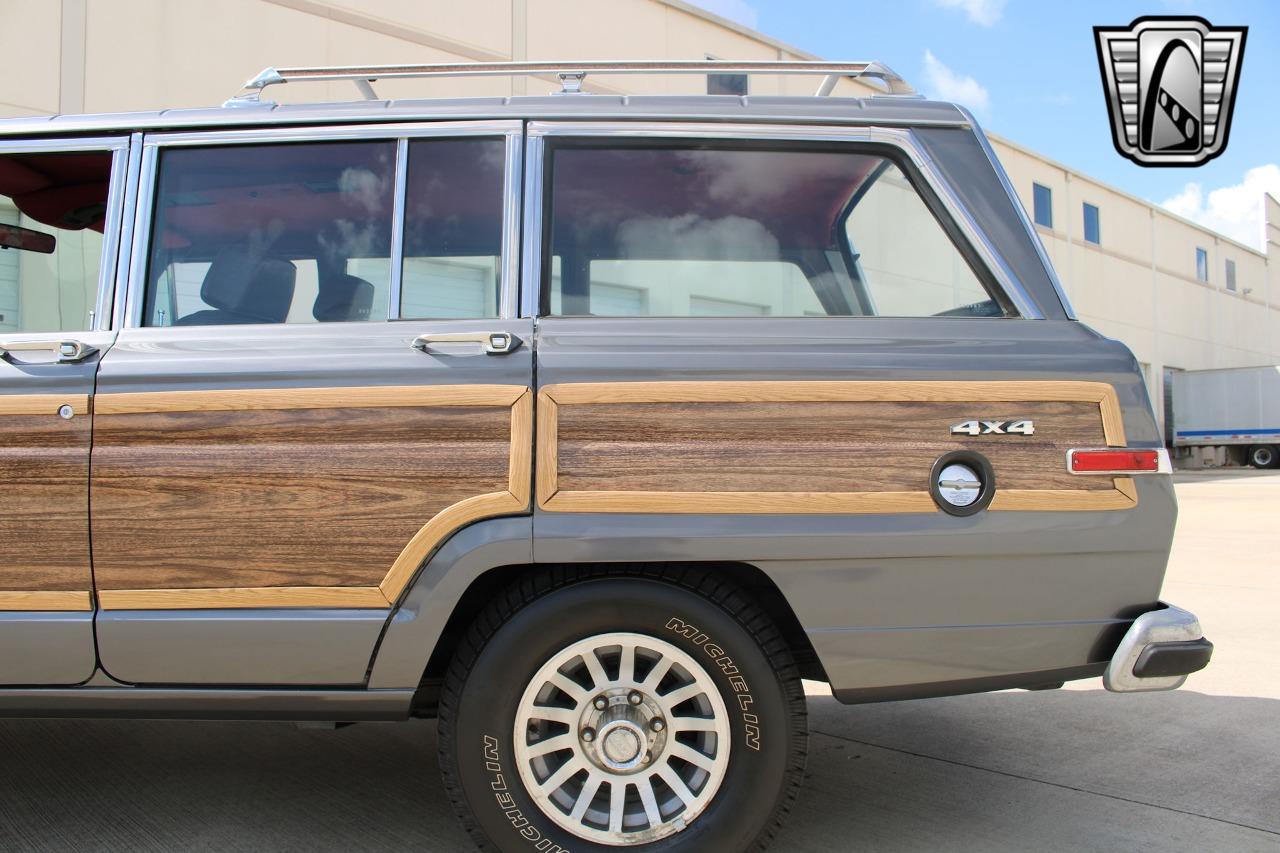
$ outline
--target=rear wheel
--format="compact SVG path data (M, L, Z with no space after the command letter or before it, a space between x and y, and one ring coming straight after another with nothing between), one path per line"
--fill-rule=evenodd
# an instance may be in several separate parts
M1280 452L1275 446L1267 445L1251 447L1249 453L1249 463L1256 468L1263 469L1276 467L1280 462Z
M550 850L597 851L629 848L639 851L763 850L794 802L802 776L807 737L803 690L787 646L770 620L743 592L708 573L675 571L624 577L603 571L557 572L535 576L511 588L479 618L460 647L446 679L439 712L441 766L454 807L483 849L505 851Z

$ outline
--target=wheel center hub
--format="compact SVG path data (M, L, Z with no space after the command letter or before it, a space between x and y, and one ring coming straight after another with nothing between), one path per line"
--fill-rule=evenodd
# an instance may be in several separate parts
M579 747L584 755L600 769L612 774L629 775L643 771L664 754L667 742L666 723L660 708L652 698L634 689L618 688L606 691L588 703L579 725Z
M631 769L638 763L645 740L645 734L633 723L626 720L617 720L607 725L601 733L602 743L602 756L608 764L619 770Z

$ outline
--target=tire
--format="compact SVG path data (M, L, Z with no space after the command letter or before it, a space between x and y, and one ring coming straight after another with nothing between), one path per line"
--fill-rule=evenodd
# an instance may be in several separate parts
M685 569L632 571L565 568L537 573L508 588L479 616L459 645L444 682L438 716L440 760L445 787L462 823L482 850L504 853L631 850L646 853L760 851L769 844L797 799L807 751L807 720L801 680L787 644L773 622L742 590L706 571ZM540 802L530 791L539 782L551 784ZM645 679L661 666L668 672L655 685ZM571 813L581 799L587 813L580 819ZM631 680L622 671L627 658L633 659ZM569 710L546 709L547 704L573 705ZM626 797L618 809L615 783ZM588 669L588 654L600 665ZM667 783L673 775L684 790Z
M1251 466L1260 469L1273 468L1280 464L1280 448L1270 445L1262 445L1249 448L1248 458Z

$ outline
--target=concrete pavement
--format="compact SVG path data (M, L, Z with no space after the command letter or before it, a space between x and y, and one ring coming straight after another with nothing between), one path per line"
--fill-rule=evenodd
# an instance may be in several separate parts
M1196 612L1217 648L1213 665L1178 692L1128 696L1106 694L1096 679L1044 694L1021 691L847 708L822 695L810 698L812 745L808 784L790 826L774 848L780 851L1018 851L1039 850L1280 851L1280 675L1274 604L1280 597L1280 471L1179 474L1182 514L1165 592L1168 599ZM456 826L437 777L434 723L367 724L334 731L298 730L288 724L0 720L0 850L258 851L377 850L466 851L469 843Z

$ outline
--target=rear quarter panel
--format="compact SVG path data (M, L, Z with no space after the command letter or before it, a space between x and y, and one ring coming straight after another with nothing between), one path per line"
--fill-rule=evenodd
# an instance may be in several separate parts
M534 520L536 562L688 560L748 562L765 571L786 595L839 697L852 701L951 692L1090 675L1108 657L1126 624L1158 600L1177 511L1168 476L1136 480L1136 504L1124 509L985 511L968 518L955 518L928 507L844 510L769 511L768 504L742 511L592 511L589 501L559 512L544 486L548 475L544 433L539 443L538 502ZM774 381L1094 381L1114 387L1129 446L1158 446L1159 437L1137 364L1127 349L1072 321L1041 320L834 318L747 320L552 318L541 321L538 344L539 387L580 383ZM799 431L777 430L777 446L799 459L819 451ZM857 451L893 457L905 425L885 421L877 446ZM1065 459L1055 455L1043 470L1046 481L1060 482ZM794 492L804 492L814 470L797 466ZM973 418L996 405L975 398ZM545 430L548 416L540 397L539 424ZM746 447L738 468L754 464ZM941 453L951 436L937 436Z

